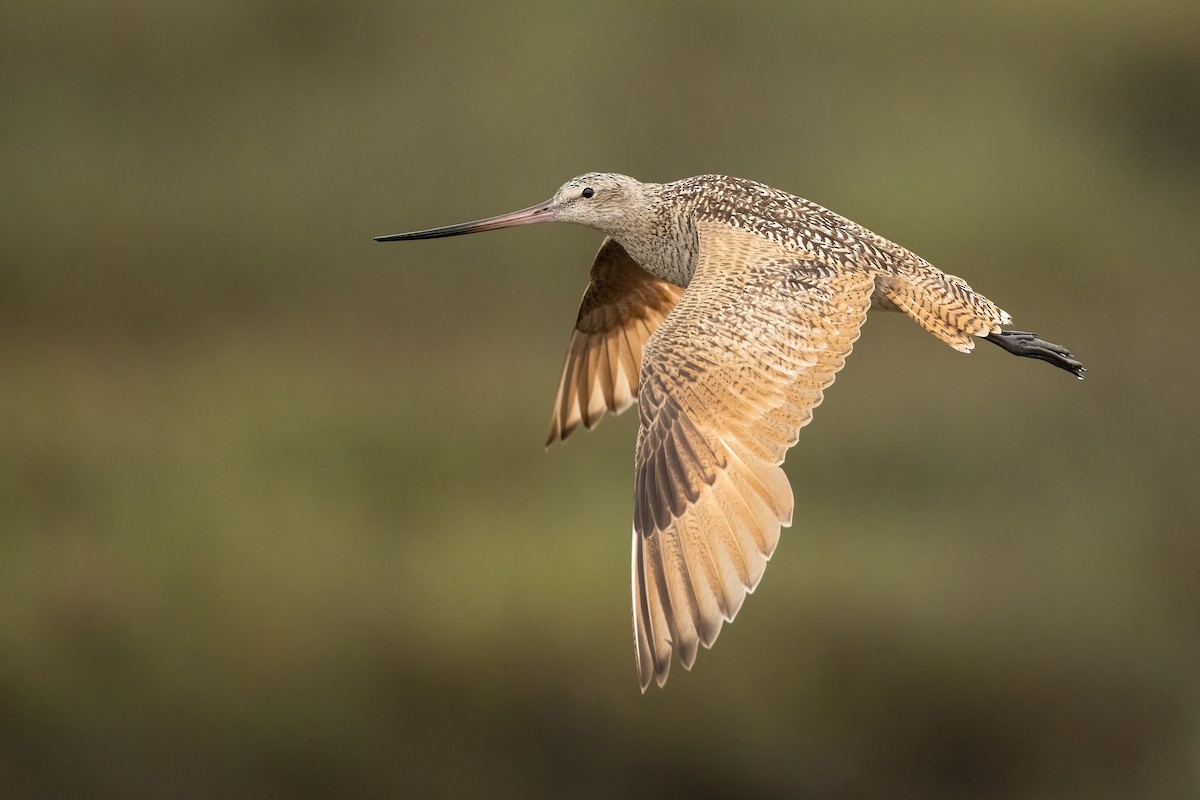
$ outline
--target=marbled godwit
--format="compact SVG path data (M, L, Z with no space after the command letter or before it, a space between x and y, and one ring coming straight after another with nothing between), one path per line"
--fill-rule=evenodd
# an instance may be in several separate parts
M945 274L911 252L810 201L744 179L703 175L667 184L645 184L619 174L591 173L567 181L549 201L512 213L468 223L381 237L378 242L437 238L550 221L581 223L607 234L594 261L567 352L546 444L565 438L580 424L592 429L606 411L621 413L638 398L640 423L636 449L632 557L632 600L636 660L641 688L666 682L674 647L683 666L690 670L701 644L709 648L758 583L793 510L793 494L780 464L850 352L870 308L902 311L948 345L968 353L979 336L1017 355L1045 360L1082 378L1085 369L1066 349L1026 332L1001 330L1011 317L960 278Z

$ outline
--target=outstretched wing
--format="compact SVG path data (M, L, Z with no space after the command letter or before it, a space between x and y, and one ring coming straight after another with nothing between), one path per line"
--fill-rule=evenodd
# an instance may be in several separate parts
M596 256L590 272L590 282L583 296L569 346L553 410L547 446L560 438L565 440L581 421L589 430L595 426L606 411L620 414L633 403L639 388L639 372L644 344L670 312L684 290L654 277L641 268L615 239L606 238Z
M637 447L632 567L634 632L639 676L643 692L653 678L661 686L667 679L673 647L685 668L691 668L700 645L712 646L724 621L732 620L760 579L778 541L781 526L790 525L793 506L792 490L780 465L851 350L870 305L875 280L870 272L829 267L812 255L788 251L762 237L717 223L700 222L698 268L679 304L646 345L641 369L640 428Z

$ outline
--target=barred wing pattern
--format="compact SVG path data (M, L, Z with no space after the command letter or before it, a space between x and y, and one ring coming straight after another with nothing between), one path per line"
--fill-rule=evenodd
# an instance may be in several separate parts
M747 595L757 586L783 527L791 524L794 499L781 463L850 352L871 303L875 283L872 271L829 267L812 254L786 249L753 233L702 220L698 225L699 262L689 287L673 311L646 344L641 370L640 427L637 445L632 560L633 621L638 673L643 692L652 680L664 685L675 647L684 668L691 668L700 645L712 646L724 621L732 621Z
M583 296L569 346L552 415L546 446L558 439L565 440L581 422L591 430L608 410L619 415L632 404L639 391L639 375L643 346L671 310L684 290L652 276L640 267L614 239L606 238L599 249L590 272L590 283Z

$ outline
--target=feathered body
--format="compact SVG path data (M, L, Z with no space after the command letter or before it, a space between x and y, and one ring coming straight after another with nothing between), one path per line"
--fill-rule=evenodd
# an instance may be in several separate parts
M581 423L591 429L606 412L620 413L638 400L640 425L636 448L631 568L635 649L641 687L666 681L673 651L689 669L701 645L710 646L758 583L784 527L792 523L794 498L781 464L849 354L870 308L903 311L945 343L966 352L980 336L1016 354L1047 360L1082 377L1082 366L1064 349L1019 332L1002 332L1010 316L956 276L945 274L906 249L808 200L744 179L709 174L664 184L643 183L614 173L590 173L568 181L544 204L479 222L381 238L392 239L431 238L543 221L565 221L588 225L607 234L594 261L564 365L546 444L565 438Z

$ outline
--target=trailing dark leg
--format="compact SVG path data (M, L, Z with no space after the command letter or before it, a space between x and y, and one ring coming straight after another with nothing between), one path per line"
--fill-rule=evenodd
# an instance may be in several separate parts
M1082 364L1072 356L1071 352L1064 347L1039 339L1035 333L1019 331L1003 331L999 333L992 333L983 338L1017 356L1034 358L1046 361L1075 375L1082 380L1086 371Z

